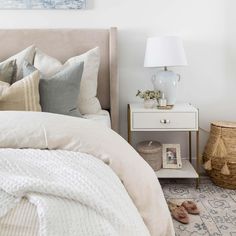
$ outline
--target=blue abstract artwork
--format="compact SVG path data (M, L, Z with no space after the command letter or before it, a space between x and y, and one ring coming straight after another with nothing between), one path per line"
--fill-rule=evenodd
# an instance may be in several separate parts
M86 0L0 0L0 9L84 9L86 6Z

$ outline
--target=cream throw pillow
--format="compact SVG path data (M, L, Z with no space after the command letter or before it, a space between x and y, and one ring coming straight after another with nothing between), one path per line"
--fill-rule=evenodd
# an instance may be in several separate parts
M98 47L97 47L81 55L73 57L69 59L63 64L59 61L53 57L49 56L40 50L41 49L36 48L36 52L34 60L34 65L44 76L49 77L63 69L68 66L82 62L84 62L84 69L81 81L80 87L80 91L78 91L78 108L82 114L94 114L101 110L101 106L99 101L97 97L97 87L98 73L100 62L100 52Z
M39 97L39 83L40 75L38 71L36 71L31 74L22 79L23 80L18 81L11 85L5 82L0 81L0 110L5 110L26 111L41 111L41 107L39 103L40 98Z

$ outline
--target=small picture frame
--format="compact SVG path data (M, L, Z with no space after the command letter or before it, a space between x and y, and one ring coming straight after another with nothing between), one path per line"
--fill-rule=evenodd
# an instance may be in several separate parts
M181 154L180 149L180 144L163 144L163 168L176 168L174 169L182 168Z

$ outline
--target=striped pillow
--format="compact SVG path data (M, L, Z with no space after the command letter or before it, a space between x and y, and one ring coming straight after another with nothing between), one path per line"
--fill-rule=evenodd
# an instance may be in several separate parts
M41 107L39 101L40 100L39 93L39 72L35 71L21 80L18 81L11 85L5 82L0 81L0 110L5 110L26 111L41 111Z

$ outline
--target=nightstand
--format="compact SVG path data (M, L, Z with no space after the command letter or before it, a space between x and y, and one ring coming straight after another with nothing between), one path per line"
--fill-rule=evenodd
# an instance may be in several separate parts
M198 109L189 104L177 104L170 110L149 109L145 109L141 103L134 103L128 105L128 141L131 145L132 132L148 131L153 132L157 132L161 131L170 132L176 131L177 132L188 132L189 138L189 159L183 159L182 162L183 165L181 169L162 169L156 172L157 178L181 178L185 179L189 178L196 179L197 188L199 185L199 125L198 127L199 120L199 116ZM196 170L192 164L192 132L196 132Z

